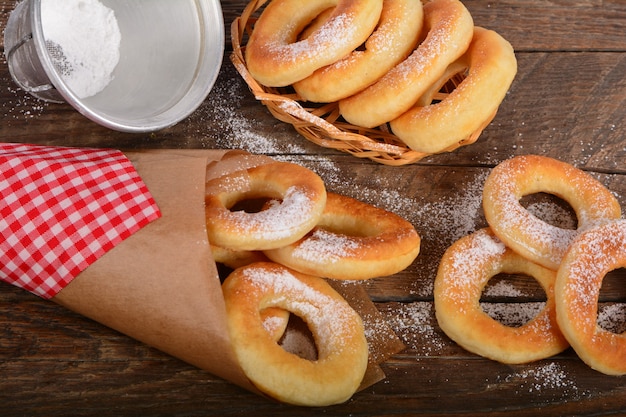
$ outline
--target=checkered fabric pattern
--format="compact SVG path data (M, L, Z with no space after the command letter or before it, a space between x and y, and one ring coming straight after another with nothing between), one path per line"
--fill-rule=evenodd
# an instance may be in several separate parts
M160 217L160 212L147 188L126 156L121 151L106 149L86 149L16 144L0 144L0 280L13 284L46 299L53 297L84 269L113 247L150 222Z

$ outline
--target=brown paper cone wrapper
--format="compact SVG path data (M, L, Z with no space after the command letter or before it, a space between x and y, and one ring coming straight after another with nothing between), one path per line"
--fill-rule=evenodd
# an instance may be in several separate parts
M229 172L270 162L271 158L238 151L203 150L156 150L126 153L150 191L161 210L162 216L122 242L81 273L66 287L54 297L54 301L76 312L251 391L258 392L242 371L232 348L226 325L226 313L217 268L212 256L206 232L204 201L206 180ZM362 316L370 337L370 364L361 388L371 385L385 377L378 364L405 347L386 324L361 286L332 283Z

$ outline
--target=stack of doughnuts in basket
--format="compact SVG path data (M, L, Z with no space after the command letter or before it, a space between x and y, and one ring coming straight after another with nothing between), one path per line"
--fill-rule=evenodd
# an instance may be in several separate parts
M390 275L403 270L413 262L420 250L420 237L412 225L397 215L348 197L326 191L324 181L312 171L297 164L273 161L262 165L247 167L220 176L207 182L205 204L208 236L215 261L232 269L222 285L227 315L227 323L234 350L245 374L260 391L281 401L297 405L320 406L345 402L357 390L364 376L368 362L368 347L361 318L325 279L362 280ZM286 351L277 343L285 330L291 313L303 319L311 331L317 352L316 361Z
M486 180L483 192L483 210L489 226L462 238L448 248L441 261L435 283L434 294L436 315L439 325L450 338L469 351L505 363L523 363L548 357L571 347L591 367L606 374L621 375L626 373L626 334L617 334L604 329L597 322L599 293L603 279L608 272L626 266L626 221L621 218L621 207L614 195L599 182L581 170L561 161L534 155L513 157L495 167ZM480 306L480 297L489 280L500 273L525 275L535 278L545 291L547 300L541 312L530 321L519 327L509 327L490 317ZM577 229L562 228L548 223L532 214L520 202L522 197L538 193L552 194L567 202L575 212L578 222Z
M475 132L481 130L493 119L517 72L517 63L512 46L497 33L474 25L472 17L460 0L313 0L305 2L294 0L271 0L256 22L245 49L245 58L248 71L257 82L268 87L292 86L300 100L319 103L337 103L341 116L350 124L367 128L385 126L412 150L428 153L437 153L454 147ZM438 93L445 87L449 90L443 96Z

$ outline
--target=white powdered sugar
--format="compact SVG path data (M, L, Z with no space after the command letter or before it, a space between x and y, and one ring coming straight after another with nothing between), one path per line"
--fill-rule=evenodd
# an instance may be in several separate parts
M72 91L80 98L90 97L102 91L110 82L113 78L113 72L120 59L120 49L121 35L114 12L97 0L42 0L41 5L42 26L47 48L55 66L61 77Z
M622 303L615 303L617 304L604 305L598 306L598 313L597 322L599 327L605 330L616 334L620 334L626 331L626 304Z
M389 324L407 347L425 356L433 356L440 355L447 345L446 341L437 330L435 323L433 304L429 302L415 302L411 303L394 304L394 308L383 312L387 317Z
M335 263L346 257L355 253L359 250L359 245L356 240L351 237L334 233L321 229L315 229L308 239L303 240L292 253L293 257L320 264L331 263Z
M535 202L526 206L526 210L533 215L547 223L559 228L575 230L577 226L576 218L569 213L566 209L552 202Z
M268 240L274 240L284 238L292 235L294 230L300 227L309 220L311 211L314 204L310 197L304 192L298 188L291 186L285 193L282 202L274 200L269 202L269 208L255 213L248 213L244 211L232 211L224 212L230 217L238 218L237 224L248 229L255 239Z
M480 305L482 310L492 318L507 327L521 327L539 315L540 312L545 308L546 304L545 302L511 303L487 303L481 302Z
M498 239L489 235L485 231L479 230L473 234L473 238L470 245L464 248L464 250L455 252L451 259L451 264L459 286L464 286L470 284L465 280L470 280L481 270L483 265L491 258L503 254L506 250L506 246Z
M286 269L271 271L261 267L250 267L245 269L244 274L253 284L263 289L269 304L268 307L281 307L299 316L310 326L315 337L320 356L325 356L329 353L346 349L345 342L345 335L353 333L353 327L358 317L348 304L323 293L317 289L298 279Z
M493 284L488 284L485 288L483 292L483 296L494 297L520 297L524 295L523 292L510 283L506 281L499 281Z
M263 318L263 327L271 334L275 333L279 329L284 328L284 317L280 316L268 315Z
M510 374L504 377L499 377L498 383L513 383L518 384L520 390L525 390L531 393L541 394L550 391L556 391L564 395L570 396L574 399L581 397L585 394L580 391L575 383L567 373L564 367L554 362L535 366L516 373Z

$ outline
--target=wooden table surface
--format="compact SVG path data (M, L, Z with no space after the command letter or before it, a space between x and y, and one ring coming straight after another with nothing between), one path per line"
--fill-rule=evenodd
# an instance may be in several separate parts
M301 164L318 172L329 189L398 213L412 222L422 237L422 250L416 262L397 276L367 282L366 290L407 347L383 364L387 379L356 394L345 404L319 409L298 408L274 403L63 308L7 284L0 284L0 414L4 416L49 416L90 415L106 416L307 415L425 415L512 416L533 415L626 415L626 378L603 375L584 364L572 350L541 361L523 365L505 365L468 353L449 340L436 324L433 307L433 281L442 252L455 240L485 225L480 202L483 182L493 166L514 155L537 154L560 159L586 171L606 185L626 208L626 4L625 0L464 0L477 24L497 31L514 45L520 70L496 117L475 144L400 167L385 166L314 145L297 134L291 126L274 119L252 96L230 62L230 23L243 9L246 1L222 1L226 30L226 54L218 80L205 102L190 117L171 128L151 134L118 133L94 124L66 104L44 103L19 90L11 80L4 57L0 61L0 141L58 145L128 148L240 148ZM544 299L538 287L527 280L502 277L493 281L483 296L485 306L507 320L515 310ZM620 269L606 278L600 297L618 332L626 328L626 289ZM534 207L545 207L546 220L572 223L571 214L552 199L539 196ZM17 1L0 1L0 31Z

